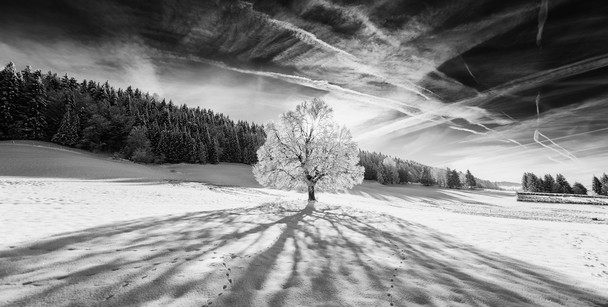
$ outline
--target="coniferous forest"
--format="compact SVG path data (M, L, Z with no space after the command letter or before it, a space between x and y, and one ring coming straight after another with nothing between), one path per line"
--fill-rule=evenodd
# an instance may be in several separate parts
M0 73L0 139L23 139L48 141L67 146L98 152L114 153L136 162L155 163L207 163L230 162L252 164L257 161L256 150L263 144L265 137L262 126L242 121L235 122L227 116L205 109L177 106L158 97L133 88L117 89L108 84L85 80L80 82L66 74L62 77L50 72L33 71L29 66L18 72L13 63L9 63Z

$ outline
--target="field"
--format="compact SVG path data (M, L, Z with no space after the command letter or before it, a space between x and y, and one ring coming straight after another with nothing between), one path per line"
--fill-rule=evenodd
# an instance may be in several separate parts
M370 181L342 194L320 193L316 211L305 210L305 194L261 188L255 181L248 166L227 164L198 166L184 165L145 166L44 143L0 142L0 306L9 306L327 306L608 306L608 206L516 202L515 192L449 190L415 185L383 186Z

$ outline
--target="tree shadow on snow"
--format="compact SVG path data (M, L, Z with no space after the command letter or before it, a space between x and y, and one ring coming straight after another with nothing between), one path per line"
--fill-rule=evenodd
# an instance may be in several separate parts
M57 306L94 304L103 306L140 305L149 303L209 306L234 306L267 305L271 306L316 305L334 306L345 305L402 306L422 305L511 306L563 305L592 306L608 303L608 298L572 285L567 278L549 270L467 245L450 236L418 224L391 216L322 205L315 211L299 208L298 204L269 203L254 208L225 210L122 222L52 237L37 243L0 251L0 292L9 294L0 303L11 305L42 305Z

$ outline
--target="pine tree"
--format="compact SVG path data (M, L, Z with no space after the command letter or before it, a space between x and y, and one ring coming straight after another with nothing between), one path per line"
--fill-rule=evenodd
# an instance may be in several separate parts
M454 188L460 189L462 186L462 185L459 174L455 169L453 170L452 171L452 183Z
M60 127L56 134L53 136L52 141L59 144L69 146L73 146L77 144L79 140L79 131L80 123L73 96L67 96L66 94L65 101L66 107L66 111L62 119Z
M602 192L601 195L605 195L608 196L608 175L604 173L601 179L602 186L601 191Z
M17 72L14 64L11 61L0 73L0 139L6 139L11 138L15 134L14 123L16 115L16 111L20 94L20 76Z
M555 180L551 174L545 174L544 176L543 187L542 191L546 193L556 193L556 184Z
M566 179L562 174L557 174L556 177L556 182L559 187L559 193L568 194L572 194L572 189L570 185Z
M452 173L450 168L447 168L446 173L446 186L449 188L453 188L454 186L453 178L452 177Z
M31 66L27 66L22 72L23 83L23 87L21 95L21 105L23 109L22 114L23 120L22 135L28 139L44 139L46 134L46 120L45 116L47 103L45 97L45 88L42 82L42 76L40 71L31 72Z
M465 175L466 181L466 183L469 188L472 189L476 186L476 182L475 178L467 168L466 177Z
M522 187L522 191L527 192L529 192L530 188L528 185L528 181L529 173L528 174L527 172L523 174L521 182Z
M602 195L602 184L599 179L595 176L593 176L592 183L592 188L593 192L597 194L598 195Z

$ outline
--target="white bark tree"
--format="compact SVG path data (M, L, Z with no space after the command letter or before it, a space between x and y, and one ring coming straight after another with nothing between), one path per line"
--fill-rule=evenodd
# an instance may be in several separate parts
M358 148L347 128L338 126L333 119L333 111L326 103L319 99L314 99L310 102L305 102L297 106L295 111L290 111L281 115L278 123L269 122L265 127L267 138L265 144L257 150L258 162L253 168L253 172L257 181L264 186L285 189L307 190L309 203L314 207L315 191L332 191L348 189L362 182L364 169L359 165Z

